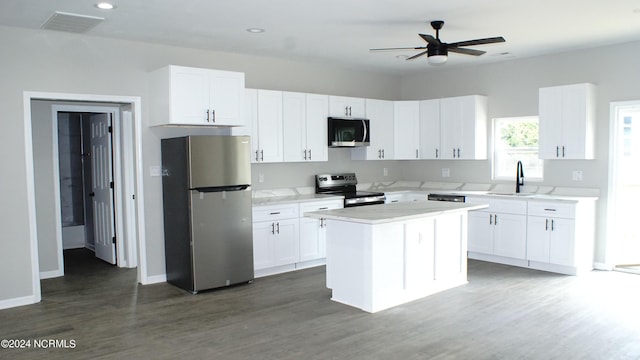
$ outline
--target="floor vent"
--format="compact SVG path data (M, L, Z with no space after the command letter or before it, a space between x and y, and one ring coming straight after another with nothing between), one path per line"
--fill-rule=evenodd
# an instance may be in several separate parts
M71 32L78 33L83 33L88 31L106 19L105 18L70 13L55 11L53 15L42 25L42 29Z

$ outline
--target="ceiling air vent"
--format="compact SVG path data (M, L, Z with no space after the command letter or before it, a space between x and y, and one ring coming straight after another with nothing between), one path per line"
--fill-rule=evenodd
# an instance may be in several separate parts
M42 29L61 31L80 33L86 32L105 20L104 18L70 13L55 11L53 15L42 25Z

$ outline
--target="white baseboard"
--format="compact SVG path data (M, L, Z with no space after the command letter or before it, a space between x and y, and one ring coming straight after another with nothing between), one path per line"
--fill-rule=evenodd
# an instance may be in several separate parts
M4 300L0 300L0 309L5 309L10 308L27 305L34 304L40 301L34 296L25 296L27 297L22 297Z
M51 278L60 277L64 276L64 271L62 270L53 270L51 271L41 271L39 274L41 280L43 279L47 279Z
M149 276L141 281L142 285L148 285L153 284L166 282L167 281L166 274L160 274L162 275Z

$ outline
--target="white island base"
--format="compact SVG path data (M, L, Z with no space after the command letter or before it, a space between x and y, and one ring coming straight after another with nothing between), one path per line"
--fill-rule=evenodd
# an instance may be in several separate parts
M476 208L459 204L432 202L428 205L412 204L390 204L317 212L310 216L326 218L327 227L326 265L327 287L332 289L332 300L372 313L408 302L467 283L467 211ZM378 212L377 217L382 217L381 212L401 213L403 207L410 207L411 216L392 216L384 219L370 220L361 212ZM415 214L416 207L423 207L421 214Z

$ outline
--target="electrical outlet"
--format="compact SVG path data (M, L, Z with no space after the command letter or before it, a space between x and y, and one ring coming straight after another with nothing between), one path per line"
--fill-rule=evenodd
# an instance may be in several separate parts
M388 176L388 168L383 168L383 176L386 176L384 177Z
M582 181L583 179L583 172L580 170L574 170L572 173L572 177L573 181Z
M450 168L442 168L442 176L443 178L447 178L450 177Z
M259 173L259 183L263 183L264 181L264 175L263 173Z

